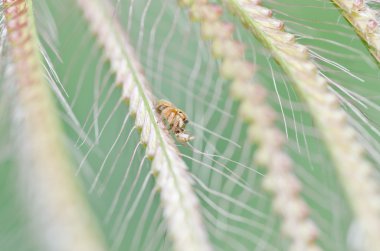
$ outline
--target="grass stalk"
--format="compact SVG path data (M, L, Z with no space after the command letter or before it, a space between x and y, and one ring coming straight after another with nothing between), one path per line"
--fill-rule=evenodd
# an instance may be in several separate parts
M148 84L143 74L142 68L138 61L123 29L115 17L112 7L104 1L94 0L76 0L85 16L100 45L104 48L104 52L111 65L111 69L116 75L116 80L122 89L122 98L129 103L130 114L135 115L135 125L141 132L141 141L146 147L146 156L152 160L151 170L156 179L156 185L160 195L164 217L167 223L168 233L171 238L175 250L187 251L196 250L202 251L211 249L199 210L200 206L192 187L192 182L185 163L179 156L178 151L175 146L163 123L156 121L161 121L155 111L154 106L156 100L148 88Z
M341 11L343 15L346 19L353 27L358 36L362 39L373 56L379 65L380 63L380 27L378 19L378 12L367 5L365 0L331 0Z
M380 228L379 185L375 179L373 164L367 160L365 151L357 137L357 133L348 122L347 114L341 107L338 98L331 92L325 79L319 75L317 67L310 58L307 48L295 41L295 36L285 31L283 22L272 17L272 11L260 5L260 1L242 0L224 0L228 5L233 13L238 16L241 21L270 51L274 58L293 82L299 95L303 98L327 146L341 181L364 236L363 246L369 251L380 250Z
M232 82L231 89L232 96L241 102L239 109L239 116L248 123L248 137L253 144L257 144L258 148L254 156L254 161L259 165L266 167L268 171L263 183L263 187L274 195L273 210L282 217L282 232L292 241L288 250L299 250L318 251L322 249L316 243L319 233L318 226L309 218L310 208L301 196L301 184L293 171L293 161L283 149L286 139L282 132L276 128L276 113L267 102L267 90L261 85L252 80L255 72L254 66L244 59L244 45L233 38L233 24L221 21L222 9L219 5L209 3L205 0L192 1L180 0L180 5L188 7L191 20L200 22L202 38L211 42L212 55L217 59L221 59L220 75Z
M67 250L102 251L106 250L103 239L86 202L80 185L77 181L70 161L64 145L64 138L53 100L49 88L49 84L46 79L39 49L39 43L36 31L31 0L2 0L7 32L7 43L11 56L12 74L9 78L14 82L15 106L13 114L20 153L17 157L20 165L19 171L20 177L18 187L24 200L25 210L30 219L32 234L37 239L40 250L54 251Z

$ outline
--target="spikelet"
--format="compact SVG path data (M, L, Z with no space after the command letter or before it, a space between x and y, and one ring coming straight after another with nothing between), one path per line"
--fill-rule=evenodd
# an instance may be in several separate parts
M104 52L111 65L111 69L116 75L116 81L122 89L122 98L129 103L130 114L135 115L135 126L141 129L141 141L146 147L146 156L152 160L152 172L155 177L157 189L160 194L164 217L168 226L168 233L171 238L175 250L188 251L198 250L203 251L211 250L206 231L204 227L199 208L199 202L192 188L192 182L185 163L179 156L178 151L175 147L172 139L168 134L163 124L155 121L160 121L154 109L155 98L149 90L147 81L144 76L142 68L136 58L133 50L127 39L121 26L112 15L112 8L103 1L95 0L76 0L84 13L85 18L89 21L91 29L95 35L100 46L104 47Z
M380 250L380 210L378 206L373 206L375 200L378 204L380 193L380 187L376 180L370 177L375 174L374 167L366 159L364 148L359 141L356 131L349 125L346 112L340 107L338 98L329 90L326 80L318 74L317 67L310 59L307 48L295 42L292 35L286 32L284 25L278 25L282 22L275 19L270 15L257 17L258 10L267 14L271 11L263 11L263 7L257 1L245 0L226 0L231 10L253 34L258 34L259 39L270 48L272 55L292 80L300 96L302 96L329 150L340 177L341 182L346 192L360 225L364 232L366 250ZM344 8L357 8L355 15L359 18L368 8L363 6L361 0L339 2L352 3ZM270 24L271 28L262 24ZM373 39L377 36L374 32ZM362 24L369 22L369 19Z
M34 22L32 0L2 0L2 8L5 19L8 48L12 57L10 61L12 76L10 76L14 82L14 90L15 106L12 114L17 130L17 146L19 151L17 155L19 179L17 180L20 194L24 202L25 211L29 218L30 228L33 232L39 250L54 250L61 251L68 250L101 251L107 250L103 239L92 213L89 209L82 190L77 182L74 171L66 152L62 130L57 115L58 114L51 96L49 85L46 79L41 57L38 38Z
M344 16L351 24L354 28L357 34L366 42L369 47L370 51L379 64L380 62L380 29L378 15L378 10L373 9L367 5L365 0L332 0L342 11Z
M292 169L293 165L292 161L283 149L285 138L282 133L275 126L277 114L266 102L267 91L264 87L252 81L255 70L255 66L244 59L244 45L233 39L233 26L220 20L222 10L220 6L201 0L192 2L187 4L190 10L190 16L191 20L200 22L202 37L211 42L212 53L214 57L222 59L220 73L223 77L232 81L231 90L231 95L240 101L239 115L248 122L249 126L248 132L249 138L252 142L258 145L258 149L253 160L258 164L268 168L268 172L263 183L264 188L274 194L274 209L283 219L283 233L292 240L292 247L288 250L322 250L315 244L319 233L317 226L309 219L309 208L300 195L301 186ZM262 25L269 29L283 29L283 23L262 20ZM263 7L251 11L258 16L271 16L271 12Z

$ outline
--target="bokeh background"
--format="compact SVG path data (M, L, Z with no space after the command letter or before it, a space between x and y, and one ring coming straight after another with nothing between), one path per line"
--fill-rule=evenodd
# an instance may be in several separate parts
M198 24L190 22L186 11L180 9L175 0L122 0L113 2L115 18L119 19L143 67L153 93L157 98L169 100L188 114L190 122L187 130L196 137L191 146L177 145L194 179L194 188L202 204L201 209L211 241L217 250L287 250L288 242L281 234L280 219L273 213L271 196L260 187L266 170L253 164L254 146L247 140L246 125L237 115L237 104L229 95L229 83L218 75L219 62L210 56L209 44L201 40ZM145 148L139 141L139 132L134 126L134 117L128 113L128 105L121 97L121 89L116 85L107 60L74 1L36 0L34 4L38 30L42 44L49 56L62 86L60 90L81 126L75 125L73 118L63 107L62 100L56 99L67 139L66 144L71 154L78 178L111 250L170 250L171 244L167 236L154 179L150 172L151 161L144 157ZM294 89L292 83L282 71L266 49L241 25L236 17L230 15L226 9L223 19L235 24L235 37L246 44L246 58L257 65L256 81L269 89L269 101L278 113L278 125L288 137L287 152L293 157L296 173L303 185L303 196L312 208L311 215L321 230L319 244L327 251L355 250L355 243L360 236L355 227L355 223L326 149L304 103ZM341 104L351 116L352 123L361 133L363 142L373 153L369 156L378 168L379 130L379 69L364 45L331 2L326 0L268 0L263 3L272 9L277 18L285 21L288 30L296 34L299 43L307 45L322 74L331 80L329 87L341 97ZM11 96L6 95L7 83L0 82L2 90L0 116L0 250L38 250L25 213L28 206L22 203L19 195L26 191L19 190L15 160L18 156L12 137L18 131L12 130L11 109Z

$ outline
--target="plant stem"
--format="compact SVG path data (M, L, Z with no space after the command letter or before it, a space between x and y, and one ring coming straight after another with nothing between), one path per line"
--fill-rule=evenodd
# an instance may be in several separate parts
M378 183L375 179L375 170L372 164L366 158L365 150L358 138L357 133L349 123L346 112L341 108L339 100L329 89L327 81L318 74L318 69L310 58L307 48L295 42L295 36L285 31L283 22L272 17L272 11L259 5L259 1L241 0L224 0L230 7L232 12L238 16L243 24L269 49L275 59L295 85L295 89L304 100L325 142L334 163L342 185L346 192L347 198L352 206L354 212L365 237L364 246L367 251L380 250L380 219L379 194L380 188Z
M180 4L189 8L189 14L192 21L199 21L201 28L201 37L206 40L210 40L212 55L221 59L220 75L225 78L231 80L231 95L240 102L238 115L248 123L248 138L252 144L257 144L258 147L254 155L254 163L269 169L263 181L263 188L273 194L273 209L282 219L282 233L291 240L289 250L322 251L317 243L319 232L318 227L311 218L309 207L301 195L302 186L294 172L292 159L284 150L286 139L282 132L276 127L276 113L267 101L267 89L253 80L255 71L253 65L244 59L244 44L233 39L233 24L222 21L222 9L219 5L210 3L206 0L196 0L192 2L181 0Z
M379 22L377 16L377 11L370 8L365 2L365 0L331 0L342 12L343 15L347 20L353 27L358 36L362 39L373 56L379 65L380 63L380 27Z
M148 158L153 159L152 166L152 172L156 179L156 183L161 199L164 216L168 226L168 233L173 243L174 250L189 251L195 250L200 251L206 251L211 250L207 235L199 209L200 205L191 185L192 182L185 163L179 156L178 150L174 146L173 141L162 123L157 123L160 119L156 113L154 106L156 99L149 90L147 81L142 73L143 69L135 57L133 49L128 40L122 27L113 14L112 8L106 1L92 0L77 0L78 4L83 11L86 18L99 43L103 46L105 54L110 61L112 70L116 75L116 81L123 88L122 98L129 103L130 113L136 115L135 126L141 130L141 142L147 147L146 154ZM117 237L116 247L121 241L122 237Z
M21 176L19 186L26 210L31 222L32 234L36 238L41 250L54 251L80 250L85 251L102 251L106 250L103 239L85 200L81 187L77 181L71 164L64 146L64 139L54 103L51 96L48 83L45 78L39 47L39 43L34 22L32 4L32 0L2 0L6 25L9 46L12 57L12 78L15 84L15 100L16 106L13 114L16 124L20 154L18 158L20 165L19 172Z

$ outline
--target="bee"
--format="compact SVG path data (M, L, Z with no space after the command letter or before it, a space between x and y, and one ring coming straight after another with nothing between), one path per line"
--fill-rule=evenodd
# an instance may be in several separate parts
M156 105L156 110L159 115L166 120L169 126L169 130L171 130L179 141L183 143L185 143L190 141L195 138L193 137L186 132L185 131L186 124L189 122L188 119L187 115L181 110L176 107L171 103L169 101L163 100L159 100Z

